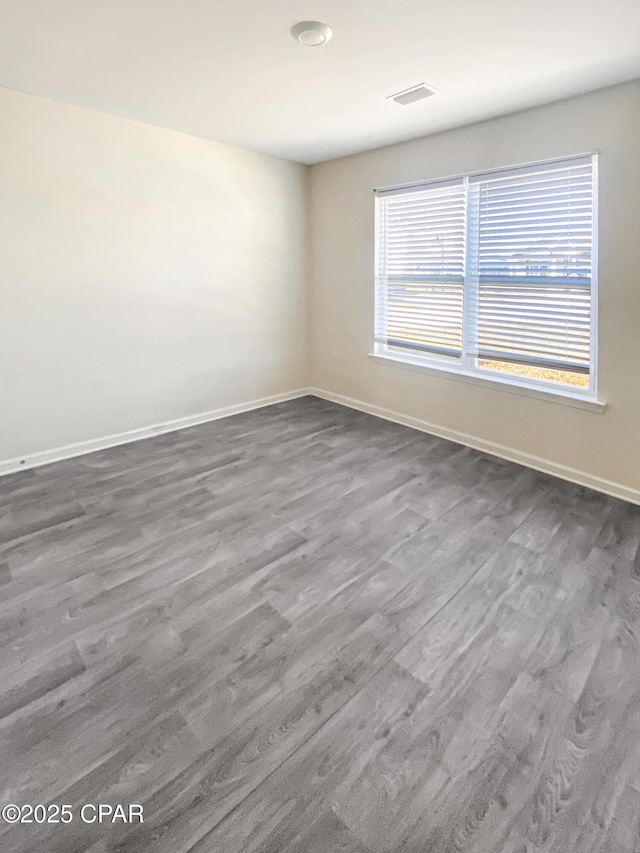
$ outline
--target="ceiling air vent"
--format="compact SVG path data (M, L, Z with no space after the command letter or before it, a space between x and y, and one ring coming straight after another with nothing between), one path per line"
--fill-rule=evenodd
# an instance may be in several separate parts
M422 83L387 97L387 100L392 100L396 103L402 105L407 105L420 100L430 97L436 93L436 90L426 85L425 83Z

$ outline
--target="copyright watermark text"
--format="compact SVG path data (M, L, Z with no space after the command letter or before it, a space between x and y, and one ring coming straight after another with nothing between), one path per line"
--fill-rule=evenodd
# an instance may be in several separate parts
M86 824L139 824L144 823L143 814L143 806L139 804L124 804L88 803L77 807L67 804L63 805L53 804L26 804L22 805L6 804L0 811L0 816L6 824L68 824L77 819Z

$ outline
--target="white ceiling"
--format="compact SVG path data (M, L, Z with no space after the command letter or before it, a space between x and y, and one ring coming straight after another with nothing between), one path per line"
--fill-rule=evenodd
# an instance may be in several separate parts
M640 0L353 0L0 0L0 84L25 91L295 160L312 163L422 135L640 76ZM306 48L293 40L288 31L297 21L320 19L333 27L334 39L322 48ZM435 87L441 94L403 108L384 98L423 81Z

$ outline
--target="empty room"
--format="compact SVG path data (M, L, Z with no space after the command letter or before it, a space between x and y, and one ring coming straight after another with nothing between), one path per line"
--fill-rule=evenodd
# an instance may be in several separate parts
M637 1L245 0L0 0L0 853L640 853L640 6Z

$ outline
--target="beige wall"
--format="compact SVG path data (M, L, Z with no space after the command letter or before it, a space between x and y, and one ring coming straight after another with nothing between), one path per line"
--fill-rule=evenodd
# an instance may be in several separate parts
M525 112L315 166L311 171L311 288L312 382L317 387L457 431L640 490L640 184L640 81ZM373 348L373 188L581 153L599 150L599 351L600 397L609 403L604 415L442 377L399 368L368 357Z
M114 434L289 391L306 385L306 167L212 142L0 88L0 461Z

